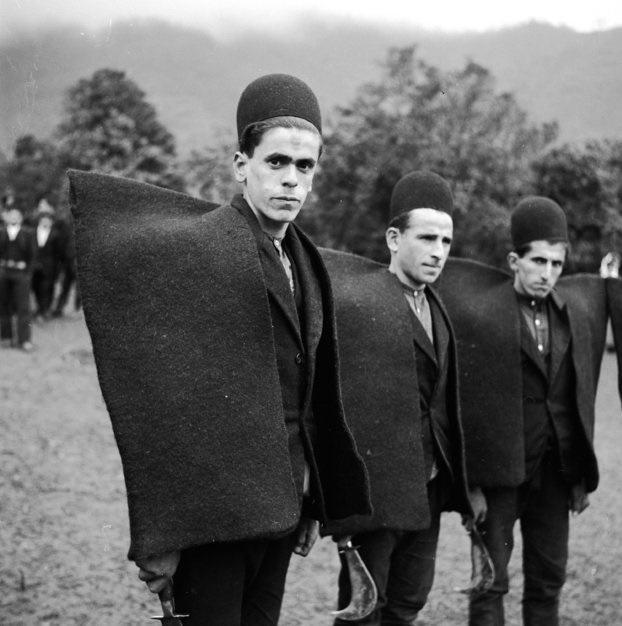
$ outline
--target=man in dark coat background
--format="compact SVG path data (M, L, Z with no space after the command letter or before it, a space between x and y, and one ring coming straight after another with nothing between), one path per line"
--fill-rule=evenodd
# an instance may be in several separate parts
M318 523L370 512L367 475L344 419L339 383L334 311L329 278L318 251L293 222L306 199L321 153L321 120L318 102L307 84L291 76L276 74L257 79L244 90L238 105L237 122L240 145L232 167L244 191L227 206L216 208L187 196L120 179L76 172L70 174L80 281L86 320L92 337L99 377L122 457L127 488L132 540L129 556L140 568L139 576L153 592L163 590L173 575L177 611L189 614L187 625L254 626L277 625L291 551L306 556L318 535Z
M457 332L461 370L461 389L469 478L483 487L488 507L482 533L496 569L495 583L488 592L470 598L469 623L473 626L502 626L504 622L503 597L508 591L508 565L513 547L514 522L520 520L523 543L523 621L526 626L555 626L558 622L559 596L565 579L568 551L569 511L580 514L588 505L588 495L598 485L598 469L593 447L595 393L605 337L607 303L603 281L596 277L577 277L566 284L558 283L568 251L567 221L561 208L548 198L530 197L520 202L510 217L513 251L507 256L513 276L477 264L449 266L442 283L442 292Z
M60 236L55 224L55 215L54 210L49 204L42 202L37 211L37 222L35 230L36 251L32 274L32 290L35 296L36 308L34 315L43 319L48 319L51 315L51 308L54 297L55 285L59 272L62 255L61 241Z
M359 450L369 470L374 516L350 518L332 528L334 535L350 534L377 585L379 602L371 615L354 623L378 626L412 624L426 601L433 582L435 561L442 510L455 510L473 519L465 472L464 442L458 403L458 380L455 339L445 308L430 284L437 280L448 257L453 234L453 198L448 183L434 172L416 171L405 176L394 186L390 207L390 221L385 238L392 258L388 267L350 255L329 251L323 252L333 282L337 311L344 405ZM339 581L339 606L345 607L351 597L347 569L342 569ZM478 518L483 515L481 494L475 488L473 494Z
M34 234L30 228L23 226L23 217L21 211L14 206L9 206L3 213L4 227L0 227L0 340L5 347L14 345L29 353L33 348L31 321L30 290L33 265L35 259L36 245ZM13 318L16 322L16 335L14 337Z

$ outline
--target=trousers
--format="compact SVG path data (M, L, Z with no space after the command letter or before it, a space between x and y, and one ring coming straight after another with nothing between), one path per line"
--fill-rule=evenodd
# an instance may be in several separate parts
M570 486L561 476L559 464L552 451L546 454L531 479L516 488L501 488L484 490L488 508L486 520L481 527L483 538L494 564L496 576L492 587L488 592L470 599L469 608L469 626L503 626L505 622L503 600L509 589L508 566L514 545L513 535L515 523L519 520L523 544L522 558L524 579L522 606L524 626L558 626L559 595L565 581L568 556Z
M441 514L446 496L446 490L443 479L439 476L428 483L428 497L432 524L428 528L412 531L383 528L354 535L351 542L358 547L361 557L369 570L378 590L378 601L375 610L365 619L353 621L334 620L335 626L345 626L350 623L368 626L409 626L413 624L419 612L425 604L433 584ZM350 599L350 587L347 569L342 563L339 579L339 608L346 607Z
M277 539L267 539L205 545L184 550L173 582L176 608L177 613L190 615L184 622L184 626L277 626L279 618L287 573L294 543L294 535L288 535Z
M12 320L15 315L17 322L17 343L20 345L30 341L31 335L30 284L31 278L30 273L23 270L4 268L0 268L0 335L3 340L13 340L13 331Z

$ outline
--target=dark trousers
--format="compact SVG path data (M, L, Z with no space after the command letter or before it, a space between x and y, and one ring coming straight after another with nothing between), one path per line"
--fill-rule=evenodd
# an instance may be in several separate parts
M277 626L279 618L287 573L294 543L294 535L289 535L280 539L222 543L197 547L183 551L178 569L174 577L176 613L189 615L189 619L184 619L184 626Z
M446 496L446 491L441 478L437 477L428 484L428 493L432 523L429 528L416 531L408 531L388 529L380 529L355 535L352 539L377 586L378 594L378 604L372 614L363 620L351 621L335 620L335 626L345 626L350 623L368 626L411 626L426 602L433 583L441 514ZM350 585L347 570L342 564L339 579L339 607L344 608L350 602Z
M50 311L52 304L54 293L56 275L53 270L40 269L34 271L32 277L32 290L34 294L37 306L36 315L47 316Z
M63 275L61 283L61 287L57 302L54 308L56 314L61 315L68 301L72 286L75 285L74 302L74 308L76 311L80 309L81 305L81 300L77 277L75 262L68 261L63 267Z
M482 534L495 566L496 577L493 586L487 593L471 598L469 609L469 626L504 626L503 597L509 590L508 567L514 543L513 532L515 522L519 519L523 543L523 564L524 584L522 605L523 611L523 621L526 626L558 626L559 595L565 581L568 552L570 486L561 478L559 466L552 453L547 453L532 479L517 488L500 488L485 491L488 508L486 521L482 526Z
M31 337L30 287L30 274L23 270L0 268L0 339L13 341L13 328L12 324L13 314L17 319L17 341L19 345L29 341Z

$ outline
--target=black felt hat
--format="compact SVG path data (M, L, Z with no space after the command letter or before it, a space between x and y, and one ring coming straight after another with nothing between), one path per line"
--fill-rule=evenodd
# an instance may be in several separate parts
M429 208L444 212L451 215L453 211L453 196L447 181L439 175L430 171L419 170L410 173L402 177L393 188L390 204L390 214L389 221L402 213L419 208Z
M238 138L241 138L244 131L249 125L272 118L282 116L292 116L304 119L311 123L321 133L322 128L320 107L317 98L308 85L301 80L293 76L285 74L269 74L256 79L245 88L239 100L237 111L237 124Z
M534 241L547 241L552 243L563 242L568 242L567 220L564 212L558 204L549 198L538 196L529 196L520 201L511 215L511 237L514 248L518 249Z

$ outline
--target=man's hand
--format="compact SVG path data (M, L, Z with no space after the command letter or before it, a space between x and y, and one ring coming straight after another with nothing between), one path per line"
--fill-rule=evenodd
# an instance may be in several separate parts
M583 481L572 486L571 490L569 506L572 513L577 515L584 511L589 505L589 497L586 491L585 485Z
M292 552L301 556L307 556L310 552L319 534L319 522L315 520L306 517L302 517L296 530L297 540Z
M138 578L146 583L150 591L154 593L158 593L163 589L174 574L177 568L181 555L182 554L177 551L140 559L135 562L139 569Z
M468 531L471 530L485 520L487 512L487 505L485 497L480 487L474 487L469 490L469 499L473 513L473 517L463 517L463 524Z

